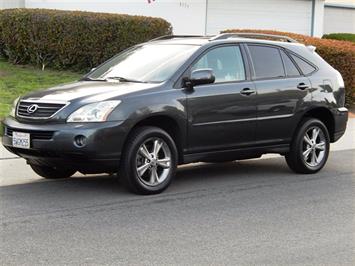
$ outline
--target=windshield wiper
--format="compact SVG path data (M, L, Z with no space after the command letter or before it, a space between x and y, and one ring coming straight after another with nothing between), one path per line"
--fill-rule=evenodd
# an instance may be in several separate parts
M105 82L108 80L104 79L96 79L88 77L85 77L80 80L85 81L98 81Z
M121 82L126 82L141 83L148 83L143 81L132 79L130 79L122 77L109 77L107 78L106 79L106 80L113 79L113 80L117 80Z

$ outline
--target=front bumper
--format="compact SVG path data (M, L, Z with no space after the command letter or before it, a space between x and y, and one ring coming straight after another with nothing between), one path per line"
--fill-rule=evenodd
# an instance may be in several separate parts
M73 123L51 124L33 124L21 123L12 118L7 118L3 123L5 128L2 140L3 145L10 151L25 159L30 163L57 166L65 165L65 167L72 167L84 173L109 172L113 172L117 171L120 157L127 131L122 121L91 123ZM15 131L30 133L30 149L26 149L16 148L12 146L12 132ZM85 145L80 146L74 141L77 136L85 136Z

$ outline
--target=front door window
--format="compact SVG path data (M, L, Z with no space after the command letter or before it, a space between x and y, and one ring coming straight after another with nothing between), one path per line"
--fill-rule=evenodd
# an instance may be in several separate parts
M203 69L209 68L213 70L216 79L215 83L236 81L240 81L245 80L245 71L242 57L240 49L238 46L226 46L224 47L219 47L209 51L198 60L198 62L193 65L192 70Z

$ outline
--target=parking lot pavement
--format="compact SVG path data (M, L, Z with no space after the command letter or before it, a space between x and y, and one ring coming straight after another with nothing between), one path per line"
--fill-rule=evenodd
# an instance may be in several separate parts
M221 164L194 164L180 167L175 180L164 194L146 197L129 194L121 186L117 177L102 176L77 176L67 180L46 181L37 177L21 159L0 159L1 180L0 189L0 265L165 265L169 264L190 265L237 265L273 264L282 265L294 264L323 265L355 265L355 151L353 147L353 126L342 140L347 143L333 145L328 163L322 171L313 175L296 175L289 170L283 158L278 157Z

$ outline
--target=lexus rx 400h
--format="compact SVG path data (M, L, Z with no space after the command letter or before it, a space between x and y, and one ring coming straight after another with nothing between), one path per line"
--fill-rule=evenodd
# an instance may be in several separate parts
M25 159L36 173L45 178L66 178L78 171L82 173L117 173L124 184L133 192L141 194L153 194L161 192L168 187L174 177L177 165L195 162L216 162L255 158L267 153L277 153L285 156L288 166L297 173L312 174L322 169L328 159L330 143L337 141L345 132L348 114L345 106L344 83L340 74L317 54L314 47L307 47L283 36L265 36L242 34L224 34L212 37L200 36L165 36L133 47L121 53L94 69L79 81L28 94L15 101L10 116L4 120L3 145L10 151Z

